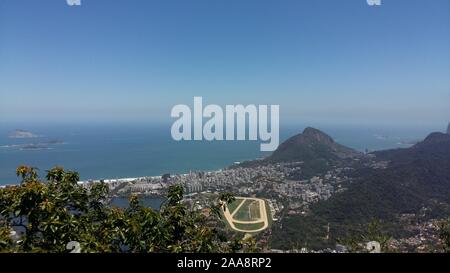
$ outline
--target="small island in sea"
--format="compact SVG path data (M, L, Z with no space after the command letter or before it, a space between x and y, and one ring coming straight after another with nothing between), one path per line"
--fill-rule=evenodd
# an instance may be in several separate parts
M35 138L39 137L39 136L29 131L17 129L9 135L9 138Z
M53 146L58 145L64 144L66 143L60 140L50 140L48 141L36 142L32 143L16 144L2 145L0 148L15 148L21 150L46 150L53 149Z
M20 150L46 150L51 149L51 148L45 145L41 144L37 143L39 144L25 144L20 146Z

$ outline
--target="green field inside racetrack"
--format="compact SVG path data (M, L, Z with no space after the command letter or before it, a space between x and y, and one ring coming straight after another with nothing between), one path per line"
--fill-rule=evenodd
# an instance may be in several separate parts
M260 213L259 202L252 200L245 200L243 204L236 213L233 217L234 220L243 221L248 221L260 219Z
M230 214L234 214L233 213L237 208L243 201L242 199L236 199L234 202L227 204L227 209L228 209Z
M235 227L239 229L246 230L248 230L250 232L257 230L263 227L264 225L264 223L262 222L258 223L246 224L237 223L234 223Z

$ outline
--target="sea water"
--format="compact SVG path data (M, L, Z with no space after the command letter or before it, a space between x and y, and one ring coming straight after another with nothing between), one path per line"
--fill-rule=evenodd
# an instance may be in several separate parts
M260 152L258 141L221 141L217 142L199 141L174 141L170 134L170 124L130 125L97 124L93 125L26 125L9 124L0 126L0 184L11 184L20 183L15 174L15 169L22 164L37 167L41 176L45 177L45 171L56 165L79 172L81 180L151 176L161 175L167 173L185 173L196 170L217 170L232 165L233 163L265 157L268 153ZM340 143L360 151L410 147L415 142L422 140L434 128L410 128L347 126L314 126L328 134ZM280 128L280 136L281 142L289 137L302 132L306 125L287 125ZM21 139L8 137L17 129L28 130L39 137Z

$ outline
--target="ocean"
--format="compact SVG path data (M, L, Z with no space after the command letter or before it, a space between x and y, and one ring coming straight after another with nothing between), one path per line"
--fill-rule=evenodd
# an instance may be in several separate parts
M45 171L56 165L79 172L81 180L96 179L136 177L161 175L165 173L187 173L194 170L216 170L227 167L236 162L264 157L269 154L260 152L260 146L258 141L199 141L177 142L172 139L170 133L170 125L153 124L152 125L22 125L7 124L0 127L0 185L20 183L15 174L15 169L22 164L37 167L41 176L45 177ZM333 137L339 143L361 151L408 147L427 136L434 128L407 128L397 129L393 127L375 128L356 126L316 126ZM303 131L305 125L281 126L280 133L281 141ZM17 129L29 131L38 136L34 138L10 138L9 135Z

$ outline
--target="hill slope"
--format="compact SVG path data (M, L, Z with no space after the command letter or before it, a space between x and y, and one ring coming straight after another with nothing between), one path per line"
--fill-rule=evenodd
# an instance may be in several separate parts
M322 159L328 161L355 157L361 154L352 149L336 143L331 137L319 130L309 127L308 127L302 133L292 137L284 142L274 151L272 155L267 158L267 161L274 162L283 162L304 161Z
M362 156L362 154L350 148L344 146L335 142L331 137L319 130L314 128L308 127L303 132L288 139L284 142L268 157L262 160L244 162L239 165L241 167L253 167L258 165L271 164L285 162L301 162L302 169L301 173L291 178L298 179L306 179L323 172L327 171L331 166L340 164L346 160L352 160L357 157Z
M383 151L374 153L380 160L390 160L387 168L382 170L364 169L357 170L354 175L357 180L347 188L349 189L326 200L311 206L311 212L309 216L303 217L288 217L284 222L284 231L275 233L274 240L283 240L278 234L288 234L297 240L308 242L312 245L321 246L320 243L327 243L332 245L333 239L325 242L321 239L325 233L324 227L329 223L331 227L331 238L341 238L375 218L392 224L392 235L401 234L402 228L398 221L400 214L409 213L417 214L425 209L424 217L433 218L448 216L448 209L450 202L450 134L432 133L423 141L410 148Z

